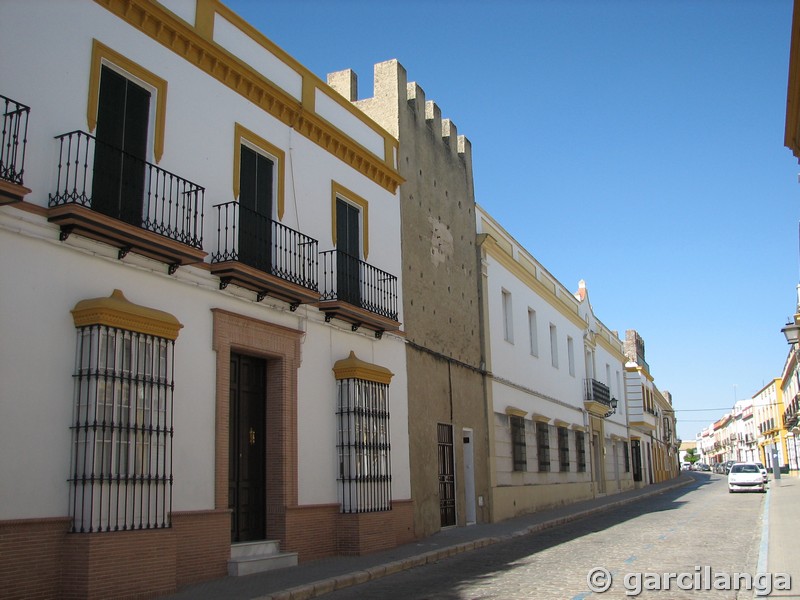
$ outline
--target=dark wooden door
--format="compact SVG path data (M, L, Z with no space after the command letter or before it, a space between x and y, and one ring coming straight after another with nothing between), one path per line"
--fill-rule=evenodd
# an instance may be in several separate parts
M453 428L451 424L438 424L438 450L439 484L440 517L441 527L455 526L456 520L455 478L454 459Z
M341 199L337 199L336 206L336 220L337 278L337 298L341 300L357 306L361 304L360 261L359 209Z
M145 160L147 145L150 99L150 92L104 65L101 70L93 177L92 209L137 226L142 226L146 164Z
M266 539L266 475L265 468L266 450L265 429L265 361L255 358L232 353L230 376L230 411L229 434L230 451L229 480L229 507L232 512L231 541L236 542Z
M272 227L273 201L272 196L274 163L267 158L245 146L241 146L240 167L239 228L239 261L265 272L272 272Z
M643 478L642 468L641 445L639 440L631 440L631 457L633 480L637 482L641 482Z

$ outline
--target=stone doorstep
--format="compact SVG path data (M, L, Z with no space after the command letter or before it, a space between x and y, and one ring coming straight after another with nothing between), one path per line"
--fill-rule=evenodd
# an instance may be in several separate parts
M228 562L228 576L241 576L294 566L298 564L298 553L281 553L278 541L258 541L235 544L231 545L231 558Z

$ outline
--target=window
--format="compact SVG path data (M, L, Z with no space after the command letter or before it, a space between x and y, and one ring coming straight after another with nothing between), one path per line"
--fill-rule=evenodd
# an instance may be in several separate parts
M575 439L577 462L577 468L578 472L585 472L586 468L585 434L581 431L574 431Z
M525 425L523 417L511 415L510 420L511 437L512 445L513 471L527 471L527 455L525 433Z
M550 331L550 339L551 361L553 367L558 368L558 354L557 331L556 326L550 323L549 333Z
M574 377L575 375L575 369L574 346L574 342L572 337L568 336L567 338L568 360L569 374Z
M513 344L513 325L512 302L511 293L505 290L502 290L502 308L504 332L504 339Z
M70 512L73 532L111 531L170 527L172 487L173 384L174 342L182 325L172 315L130 303L118 289L108 298L82 300L72 311L77 333L74 379L74 413L71 425L73 442L70 476Z
M623 449L624 469L625 473L630 472L630 461L628 443L626 442L622 442Z
M172 467L174 339L99 323L85 323L80 302L73 313L78 327L74 381L75 410L72 423L73 439L72 464L70 476L70 513L73 519L72 532L90 532L170 527Z
M360 305L361 295L360 272L360 212L357 206L338 198L336 202L336 233L337 297L342 300L351 304Z
M570 464L569 437L567 428L563 427L558 427L558 440L559 456L560 472L568 472Z
M275 162L271 159L247 145L243 144L240 147L240 176L238 214L238 257L240 261L261 271L272 272L273 240L273 215L274 179Z
M538 344L538 333L537 326L536 311L529 308L528 311L528 318L530 342L530 351L531 355L538 357L539 353Z
M537 441L538 459L539 471L545 472L550 470L550 456L549 433L549 427L547 423L537 422L536 427Z
M143 226L143 219L147 145L150 114L151 93L108 66L102 65L100 78L92 189L92 208L96 211L139 227Z
M338 428L337 445L339 464L337 476L341 511L345 513L359 513L391 510L391 465L389 427L389 384L392 374L386 368L361 362L351 351L349 358L337 362L334 368L337 380L337 416Z

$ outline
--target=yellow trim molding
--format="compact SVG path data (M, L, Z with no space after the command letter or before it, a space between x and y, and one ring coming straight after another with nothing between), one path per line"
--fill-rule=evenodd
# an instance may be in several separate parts
M76 328L93 325L102 325L173 340L177 339L180 330L183 326L173 315L162 311L138 305L130 302L119 289L115 289L110 297L81 300L71 311Z
M569 423L559 419L555 419L553 424L557 427L567 428L571 425Z
M285 168L286 161L284 151L238 123L235 123L234 132L234 144L233 155L234 159L233 172L233 190L234 198L238 201L240 192L240 179L241 157L240 146L243 140L275 158L277 163L275 167L277 178L277 196L276 200L278 220L282 220L284 212Z
M584 425L572 424L572 429L576 431L586 432L588 428Z
M511 406L507 406L505 410L505 415L520 417L524 418L527 414L527 412L521 409Z
M94 0L99 4L139 31L166 47L193 65L338 158L392 194L403 181L394 162L399 143L389 133L334 91L324 82L217 0L202 0L198 6L195 26L186 23L153 0ZM303 98L299 102L254 69L213 41L213 21L218 13L250 38L300 74L303 80ZM377 156L314 112L316 89L321 91L384 139L384 157Z
M393 377L393 373L388 369L384 367L366 362L356 357L355 353L351 351L348 357L340 360L335 363L333 369L336 380L347 379L359 379L388 385Z
M532 413L531 418L534 422L546 423L549 424L550 420L551 419L543 415L535 413Z
M369 250L369 205L368 201L343 186L335 181L331 181L332 238L333 244L336 247L337 237L336 203L337 197L356 205L361 208L362 214L362 249L364 261L368 258Z
M97 123L101 69L104 61L125 71L156 89L155 130L153 138L153 154L156 164L161 160L164 148L167 88L166 81L95 39L93 39L89 86L89 94L87 106L87 123L90 134L95 131Z
M481 248L485 250L487 254L495 259L520 281L526 285L572 322L576 326L582 329L586 328L586 322L577 312L577 305L567 305L560 295L556 295L549 281L547 285L508 254L499 241L488 233L480 242Z

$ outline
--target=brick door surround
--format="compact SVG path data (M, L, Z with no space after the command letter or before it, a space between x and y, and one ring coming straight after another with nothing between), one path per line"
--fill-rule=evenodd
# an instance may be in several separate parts
M297 412L297 385L300 360L300 344L303 332L220 309L213 309L213 349L216 353L215 483L215 508L228 510L230 355L234 352L265 359L267 364L266 404L267 466L266 480L267 490L267 537L285 543L287 531L286 510L297 506L298 499Z

